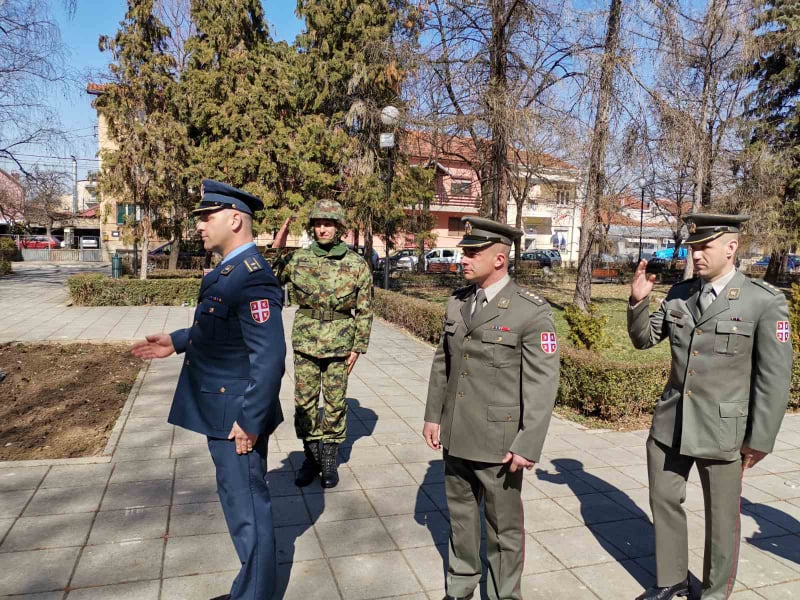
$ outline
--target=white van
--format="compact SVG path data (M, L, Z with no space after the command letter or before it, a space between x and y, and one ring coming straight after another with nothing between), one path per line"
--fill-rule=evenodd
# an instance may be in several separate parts
M424 271L447 272L460 272L460 262L462 253L460 248L434 248L425 253L424 258ZM398 260L398 269L411 271L416 269L417 260L417 256L407 256ZM457 265L453 268L444 267L433 265Z

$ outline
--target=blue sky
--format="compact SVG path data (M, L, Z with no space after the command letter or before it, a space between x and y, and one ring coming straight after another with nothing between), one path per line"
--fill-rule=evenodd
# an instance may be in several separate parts
M113 36L125 14L127 3L121 0L77 0L77 9L72 17L68 17L60 0L51 0L52 17L58 22L67 54L67 63L75 81L65 88L53 89L49 103L57 112L64 130L69 131L70 143L60 148L28 147L23 152L27 155L68 157L74 155L79 158L96 159L97 141L95 136L96 114L91 105L92 97L85 93L85 87L92 74L104 72L108 63L108 56L98 50L98 37L103 34ZM294 14L296 3L292 0L269 0L262 3L274 39L292 42L304 25ZM25 166L32 167L35 163L44 168L71 171L71 161L27 156ZM80 160L79 164L79 179L97 163L91 160ZM12 166L0 162L0 169Z

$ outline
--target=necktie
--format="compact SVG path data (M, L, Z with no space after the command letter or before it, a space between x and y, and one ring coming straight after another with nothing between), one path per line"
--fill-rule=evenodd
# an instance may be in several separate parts
M700 311L701 316L708 308L713 302L715 297L715 293L713 287L711 283L706 283L703 287L699 300L698 304Z
M473 317L478 314L483 307L486 301L486 296L485 292L483 288L479 288L475 296L475 302L474 300L472 315Z

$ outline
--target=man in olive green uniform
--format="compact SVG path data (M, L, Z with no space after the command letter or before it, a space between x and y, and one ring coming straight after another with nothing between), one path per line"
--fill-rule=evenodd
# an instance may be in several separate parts
M788 402L792 357L787 304L782 292L761 280L751 280L734 268L739 229L748 216L692 214L686 216L695 278L674 285L656 311L649 315L649 298L655 276L645 274L646 261L641 261L632 282L627 328L634 346L643 350L669 337L672 357L670 378L657 404L647 445L650 498L655 530L657 585L638 597L643 600L666 600L688 594L688 549L686 516L682 507L686 491L686 482L693 463L698 467L705 503L706 532L702 599L723 600L730 596L735 580L740 539L740 500L742 472L771 452Z
M544 299L519 287L508 276L509 251L514 240L522 235L517 229L486 219L464 216L465 236L459 244L463 249L462 265L464 277L472 284L455 292L447 305L443 332L431 368L423 434L431 449L444 449L446 495L451 524L450 549L446 581L447 598L471 598L481 577L480 544L481 540L480 503L485 502L487 563L487 587L490 598L501 600L521 599L520 585L524 559L524 538L521 490L524 469L530 469L539 460L558 388L559 355L551 309Z
M310 223L315 240L309 248L296 251L281 272L281 281L288 284L289 302L298 305L292 332L295 373L295 427L297 436L304 441L305 460L295 480L298 486L308 486L320 472L322 486L328 488L338 484L337 449L346 437L346 393L348 377L359 355L367 351L372 323L371 303L372 276L366 261L340 240L345 221L342 206L331 200L321 200L316 203L310 215ZM323 417L320 424L318 405L321 389L324 399Z

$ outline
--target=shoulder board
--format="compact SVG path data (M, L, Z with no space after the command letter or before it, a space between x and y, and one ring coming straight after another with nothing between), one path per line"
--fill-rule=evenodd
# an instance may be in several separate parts
M546 300L537 294L533 292L526 290L522 289L517 292L520 297L538 306L542 306L546 304Z
M220 275L225 276L229 275L234 269L236 265L231 263L227 263L222 269L221 268Z
M782 291L771 284L762 279L751 279L750 281L754 284L758 286L767 291L773 295L778 295L784 293Z
M473 293L474 289L473 284L466 286L457 289L452 292L452 296L458 298L456 299L462 300L466 299L469 295Z
M250 273L264 269L262 265L256 256L251 256L244 259L243 263Z

